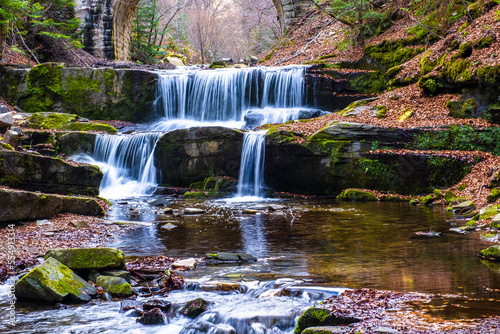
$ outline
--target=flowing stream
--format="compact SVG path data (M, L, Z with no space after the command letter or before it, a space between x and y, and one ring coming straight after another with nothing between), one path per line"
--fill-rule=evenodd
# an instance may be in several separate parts
M195 126L221 125L234 128L253 129L261 124L318 116L323 112L308 107L304 83L305 66L280 68L227 69L208 71L186 69L159 73L157 108L162 117L155 122L138 126L134 134L98 135L94 152L76 158L97 165L105 172L100 193L114 203L107 219L136 221L142 225L132 234L121 237L109 245L124 250L128 260L155 255L174 257L201 257L210 252L218 251L250 253L259 259L256 263L241 265L207 265L182 273L187 283L184 289L171 292L165 299L173 304L165 325L147 326L139 324L130 312L120 313L120 301L93 301L85 305L40 305L20 301L16 305L16 325L11 327L5 324L6 313L0 314L0 333L94 333L269 334L292 333L298 317L305 309L326 298L341 293L346 288L358 287L453 294L464 297L449 304L433 316L444 318L469 318L499 314L500 293L491 292L500 289L500 268L476 258L477 250L489 245L476 234L463 236L450 231L457 223L449 213L438 207L409 206L405 203L339 203L332 199L276 200L261 198L265 184L263 178L265 131L245 132L237 199L203 201L171 198L169 206L174 209L174 215L161 214L150 204L156 197L147 194L158 184L152 159L156 142L165 132ZM181 316L178 311L186 302L196 298L203 298L210 302L209 309L195 320ZM241 286L235 291L214 291L203 288L207 282L234 282ZM415 239L414 232L431 230L443 233L441 238ZM0 307L8 307L8 285L0 286ZM202 208L207 212L202 215L178 215L186 207ZM244 209L258 210L258 214L245 214ZM130 209L140 214L130 218Z

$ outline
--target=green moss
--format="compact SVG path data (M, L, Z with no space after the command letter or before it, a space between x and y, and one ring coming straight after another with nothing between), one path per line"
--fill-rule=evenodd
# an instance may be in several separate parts
M209 68L225 68L226 66L225 62L221 61L215 61L209 65Z
M421 68L422 75L424 75L432 71L436 66L441 65L443 64L446 58L446 54L444 54L436 59L432 60L434 61L429 60L429 58L432 54L430 50L424 54L420 61L420 70Z
M473 71L471 67L471 60L456 60L446 63L441 73L441 77L449 82L466 82L472 80Z
M491 218L497 215L499 212L500 207L496 205L493 206L484 208L480 211L479 216L479 220L482 220Z
M14 175L5 175L1 177L0 178L0 184L5 185L10 187L14 187L22 183L18 176Z
M475 163L479 162L479 158L471 162L463 161L457 158L457 159L445 157L434 156L429 158L428 162L429 176L429 182L436 186L449 186L457 183L471 171Z
M424 197L419 200L420 203L424 205L428 205L435 201L435 197L432 195L428 195Z
M471 227L475 227L477 226L477 222L475 220L471 220L467 222L466 225L466 226Z
M310 307L298 319L296 328L294 330L294 334L301 334L306 328L320 326L334 326L347 325L352 323L359 322L359 320L354 318L347 317L335 316L330 315L330 311L326 309L314 307Z
M449 190L445 193L444 198L445 199L447 203L452 203L456 199L456 195L451 191Z
M25 111L30 113L43 112L49 112L53 110L54 101L58 100L58 96L62 93L62 74L63 64L50 63L46 63L35 66L28 72L26 82L29 96L24 102L23 107Z
M479 68L476 72L478 78L481 83L486 84L492 85L497 84L500 82L500 65L495 65L497 66L490 66Z
M481 49L490 47L495 41L495 38L493 37L494 36L489 35L485 36L478 41L476 43L475 48L477 49Z
M32 127L40 129L58 129L62 130L83 131L105 131L109 133L116 133L117 129L107 124L84 122L77 122L78 116L73 114L53 113L48 114L44 113L33 113L30 118L30 122Z
M380 106L374 106L373 109L376 110L376 117L380 119L386 118L387 107L382 105L378 105Z
M496 202L500 197L500 188L493 188L490 193L487 197L488 202Z
M45 257L46 259L52 257L70 268L74 270L103 269L115 269L113 268L122 269L125 265L124 255L123 252L113 248L72 248L68 249L51 249L46 252Z
M349 190L344 190L341 194L337 196L337 200L338 199L342 201L357 201L361 202L370 201L377 201L377 200L376 196L372 193L367 191L363 191L355 189L347 189Z
M434 76L426 76L421 78L420 78L418 82L418 86L427 94L433 94L437 90L439 86Z
M382 92L386 90L388 82L384 74L380 71L376 71L374 72L367 72L366 74L358 76L354 79L349 80L349 84L359 93L364 94L373 94Z
M408 47L407 44L409 44L413 41L408 40L404 40L388 41L388 40L383 43L378 45L369 45L365 48L364 53L374 59L377 60L388 67L393 67L401 64L411 59L424 51L424 47Z
M331 54L327 55L321 56L317 59L319 60L328 59L336 57L336 55L334 54Z
M355 108L363 106L369 103L369 101L365 100L361 100L353 102L340 112L339 115L344 116L345 116L354 110Z
M105 291L109 292L111 295L119 297L127 297L133 295L134 291L129 283L123 278L110 276L101 275L97 277L96 282L97 285L102 287Z
M12 146L12 145L9 144L4 142L0 142L0 149L13 150L15 149Z
M483 256L487 258L491 258L497 260L499 260L500 258L500 245L494 245L480 251L480 255Z
M205 192L201 191L189 191L184 194L185 197L190 198L205 198L207 196Z
M473 43L469 41L470 42L465 42L460 44L459 48L459 52L458 54L460 57L465 59L466 58L470 57L473 51Z
M397 65L397 66L392 67L387 70L386 75L388 78L392 78L396 76L402 69L403 67L401 65Z
M203 190L204 188L205 182L203 181L199 181L201 182L196 182L191 184L189 188L191 189L189 190Z
M403 122L410 118L413 115L414 111L412 109L406 108L404 110L403 108L403 113L398 119L399 122Z

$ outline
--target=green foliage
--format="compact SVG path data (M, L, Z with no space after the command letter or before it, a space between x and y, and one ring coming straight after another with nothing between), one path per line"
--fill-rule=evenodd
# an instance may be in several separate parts
M428 166L430 170L429 182L434 185L439 186L445 186L452 185L457 183L467 174L471 171L474 164L475 163L479 162L479 159L475 159L470 163L457 159L435 156L437 157L430 157L428 162Z
M500 127L490 127L479 130L471 126L463 126L451 125L447 131L424 132L424 134L417 136L413 147L417 149L442 150L452 150L471 151L476 150L490 152L496 156L500 155Z
M421 59L420 63L420 67L422 74L423 75L424 75L432 71L436 66L441 65L443 64L446 58L446 54L444 54L440 57L432 61L429 60L429 56L431 55L431 51L427 51Z
M465 42L460 44L459 49L459 53L458 53L461 58L467 58L472 55L473 49L473 43L469 41L470 42Z
M388 67L393 67L401 64L411 59L425 50L423 47L419 47L415 48L406 46L412 42L405 40L390 41L388 40L380 45L370 45L365 48L364 53L374 59L378 60L384 65Z

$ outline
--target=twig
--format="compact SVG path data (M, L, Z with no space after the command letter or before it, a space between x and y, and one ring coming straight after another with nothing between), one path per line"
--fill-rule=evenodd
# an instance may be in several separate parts
M15 29L18 35L19 35L24 46L35 60L38 63L36 64L40 64L39 60L37 58L31 50L26 44L24 40L24 39L16 26L14 26Z
M62 43L78 58L80 59L80 60L85 66L90 67L90 65L83 59L71 48L67 45L63 39L61 39ZM59 33L52 27L51 27L54 32Z
M467 14L473 27L475 27L475 23L473 18L472 15L471 15L467 5L466 4L464 0L462 0L462 2L465 8Z

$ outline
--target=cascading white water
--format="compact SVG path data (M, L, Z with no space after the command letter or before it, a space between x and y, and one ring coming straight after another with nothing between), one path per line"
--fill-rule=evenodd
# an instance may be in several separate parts
M265 136L267 129L262 131L250 132L244 133L243 147L242 148L240 169L238 183L238 197L252 196L257 197L261 197L262 190L264 185L264 181L265 141Z
M153 154L157 141L164 133L177 129L199 126L221 126L251 129L266 123L285 122L292 119L307 118L320 111L305 108L305 77L306 66L290 66L279 68L260 68L208 70L190 69L159 72L157 108L164 117L144 128L142 132L126 135L99 135L92 156L79 157L79 160L98 165L105 175L101 185L101 192L103 196L111 198L121 197L131 194L145 194L157 185L156 172L153 161ZM262 175L264 134L245 136L244 157L251 163L257 164L252 171L245 169L240 172L240 188L238 193L243 196L260 196L263 185ZM254 146L246 148L246 145L261 145L259 150Z

